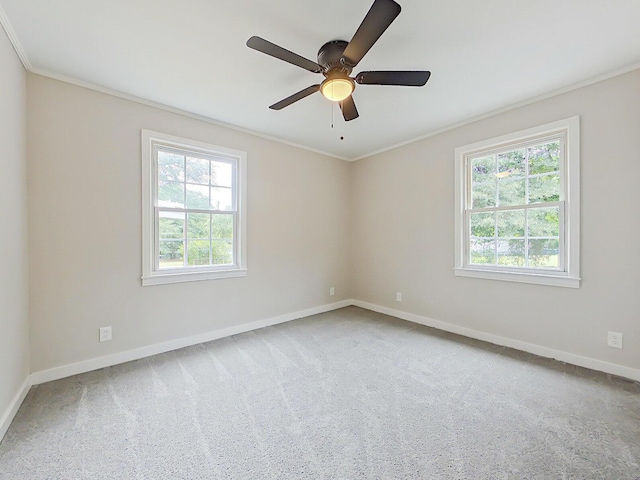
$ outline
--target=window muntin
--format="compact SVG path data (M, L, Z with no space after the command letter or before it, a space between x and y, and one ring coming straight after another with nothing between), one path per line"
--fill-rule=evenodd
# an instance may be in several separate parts
M580 151L579 116L568 119L456 148L455 177L455 275L462 276L561 286L579 287L580 239Z
M143 210L143 254L143 285L239 276L246 275L244 233L246 220L244 216L246 172L246 157L244 153L143 130L143 171L145 178L143 193L145 200Z
M513 146L490 153L485 151L466 156L468 191L465 223L469 230L466 260L468 264L478 266L486 265L522 269L563 269L565 252L560 225L564 210L564 194L560 179L564 156L564 135L557 135L550 138L538 139L517 147Z
M195 267L200 266L235 265L234 234L237 219L235 177L237 161L224 158L218 158L196 152L181 151L156 143L154 150L158 178L156 200L154 209L157 225L158 248L156 250L155 266L157 270Z

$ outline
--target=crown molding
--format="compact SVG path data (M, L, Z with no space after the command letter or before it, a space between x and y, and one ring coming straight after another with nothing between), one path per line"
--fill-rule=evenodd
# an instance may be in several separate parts
M432 137L476 122L532 104L566 93L597 83L640 69L640 63L636 63L631 65L573 84L530 98L514 104L473 117L444 127L413 138L357 157L349 160L354 162L359 160L364 159Z
M30 73L91 90L108 95L169 112L201 121L261 138L277 143L297 148L325 156L341 160L350 161L347 158L328 152L312 148L304 145L289 141L235 125L217 120L216 119L164 104L126 93L113 89L75 78L38 68L30 68Z
M3 28L7 35L15 51L22 63L26 71L31 71L32 66L22 46L19 41L17 36L6 14L0 5L0 24Z
M191 118L279 143L344 161L353 162L375 156L473 123L566 93L640 69L640 62L613 71L530 98L514 104L473 117L429 132L407 140L353 158L349 158L300 144L217 120L212 118L132 95L85 81L37 68L32 66L6 14L0 4L0 22L24 67L28 72L131 101L174 113Z

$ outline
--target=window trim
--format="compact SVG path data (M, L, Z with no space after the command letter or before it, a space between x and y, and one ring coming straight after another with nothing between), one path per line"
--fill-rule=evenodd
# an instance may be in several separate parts
M247 276L246 256L246 240L247 218L246 214L247 194L246 188L247 170L247 156L245 152L144 129L141 131L142 185L142 286ZM198 266L167 270L157 269L156 254L158 248L157 229L155 211L155 200L157 180L157 170L155 152L157 145L182 150L186 150L208 156L220 157L236 163L235 186L237 190L237 219L234 225L234 242L235 264L219 266Z
M455 255L454 274L458 276L577 288L580 284L580 116L574 116L569 118L455 148L455 237L454 241ZM565 263L564 270L547 270L519 269L492 265L488 266L473 265L466 263L468 246L468 227L466 219L466 203L469 193L467 163L467 158L477 153L503 148L559 133L565 136L565 159L560 168L564 197L560 199L564 204L565 229L561 229L561 238L564 233Z

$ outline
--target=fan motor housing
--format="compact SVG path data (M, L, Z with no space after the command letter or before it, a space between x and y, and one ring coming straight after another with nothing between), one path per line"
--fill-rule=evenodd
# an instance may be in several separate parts
M348 44L348 42L341 40L334 40L326 43L319 49L317 57L318 59L318 64L324 68L323 74L327 76L330 74L339 74L341 73L348 76L351 72L351 68L345 66L341 61L343 53Z

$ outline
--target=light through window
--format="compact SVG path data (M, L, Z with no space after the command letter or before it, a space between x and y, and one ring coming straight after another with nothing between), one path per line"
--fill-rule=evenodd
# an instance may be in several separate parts
M158 269L206 265L230 265L234 263L233 240L236 215L233 181L235 166L233 162L208 157L191 153L178 153L165 147L157 146L158 174L158 191L156 208L159 238L158 259Z
M245 157L243 153L155 133L143 131L143 146L148 147L147 174L146 212L145 255L148 265L144 266L143 284L164 283L244 275L243 208L244 204L243 187Z
M579 117L569 119L465 146L456 149L456 197L455 238L456 254L455 275L492 279L575 287L579 287L580 237L579 230L580 214L579 187Z
M494 265L533 268L561 269L563 265L563 251L560 235L560 221L565 207L561 199L560 167L564 149L563 137L556 137L517 148L479 156L469 156L468 163L471 190L467 212L467 223L470 229L469 263L476 265Z

